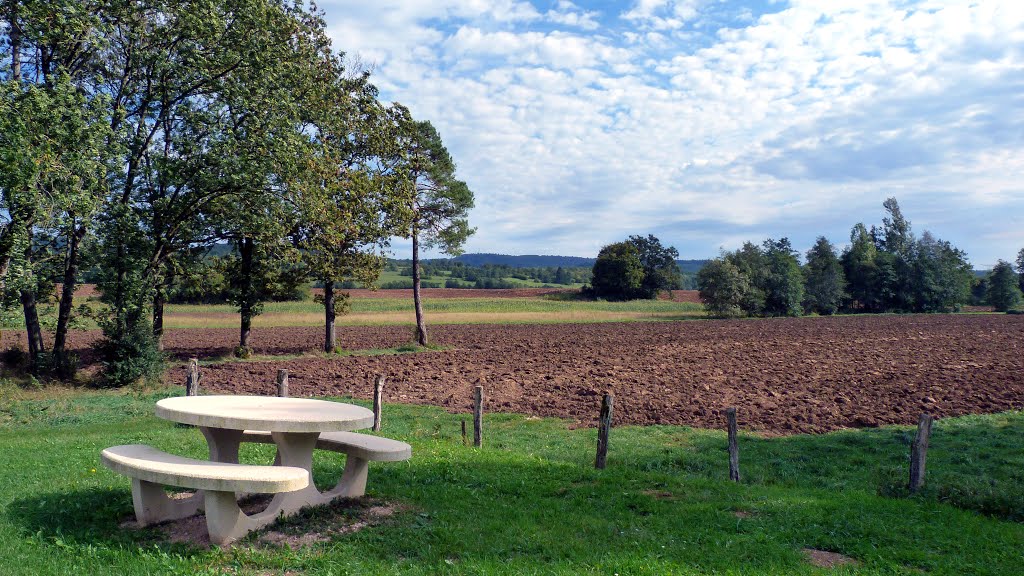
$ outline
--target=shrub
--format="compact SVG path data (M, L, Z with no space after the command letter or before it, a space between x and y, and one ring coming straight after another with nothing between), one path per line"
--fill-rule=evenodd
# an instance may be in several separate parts
M147 383L157 381L164 369L164 355L159 349L150 327L146 322L135 322L132 328L119 332L111 329L105 330L106 336L97 346L103 368L100 385L106 387L123 387L143 382Z

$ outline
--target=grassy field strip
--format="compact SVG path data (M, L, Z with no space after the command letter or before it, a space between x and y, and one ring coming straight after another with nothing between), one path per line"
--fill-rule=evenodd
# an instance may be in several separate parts
M226 551L167 544L158 528L135 532L120 525L131 513L129 482L98 465L98 450L114 444L140 442L177 453L206 458L206 444L195 429L175 426L152 416L153 403L170 392L35 392L0 386L0 571L4 575L96 574L231 574L236 576L278 574L671 574L1020 575L1024 560L1023 453L1005 448L1024 442L1024 413L946 419L936 423L929 455L928 488L914 499L902 493L911 428L897 427L770 439L741 433L744 483L728 482L724 433L665 426L615 428L606 471L593 470L594 430L568 430L564 421L488 414L484 449L462 445L459 416L429 407L387 405L384 434L413 444L413 460L370 466L369 500L319 508L270 528L286 535L318 534L326 540L296 549L259 540L259 533ZM842 553L858 563L825 571L807 563L803 548ZM342 470L339 455L317 452L314 481L327 486ZM265 464L273 458L270 446L246 445L242 461ZM392 505L395 514L375 521L366 511L380 505ZM360 522L368 525L354 533L344 528Z
M436 324L477 323L573 323L660 320L676 320L706 317L703 307L698 304L657 300L643 300L627 302L583 301L536 298L441 298L424 300L428 322ZM338 325L392 324L390 325L414 324L413 301L409 298L367 298L352 300L350 313L337 317ZM165 328L217 328L238 327L238 310L230 305L168 305L165 310ZM317 326L323 324L323 306L313 301L273 302L265 304L263 314L254 319L253 325L257 327L292 326ZM50 321L57 315L54 306L42 306L39 311L44 320ZM98 327L94 321L82 318L76 328L93 329ZM9 328L23 327L20 317L11 317ZM89 305L96 311L102 306L93 300Z
M573 323L654 320L675 320L705 316L703 308L697 304L663 301L599 302L566 301L542 299L509 298L426 299L425 310L431 323L439 324L492 323ZM351 312L337 318L338 325L358 325L381 324L398 325L415 323L412 300L404 299L356 299L352 301ZM238 322L237 311L228 305L171 305L166 309L165 324L168 328L223 328L236 326ZM323 310L321 305L311 301L297 302L267 303L263 314L253 320L254 327L295 326L315 326L323 324Z
M651 320L675 320L698 317L704 317L702 313L581 311L580 311L558 312L437 312L429 314L428 321L432 324L512 323L535 324L614 322ZM231 328L238 326L238 315L229 313L193 314L170 313L165 318L165 327L170 328ZM394 325L415 324L414 311L403 312L353 313L337 317L338 326L351 325ZM304 326L319 326L324 324L323 312L317 313L266 313L253 320L253 327Z
M424 300L424 309L428 312L471 312L484 313L537 312L541 313L570 311L633 312L668 312L675 313L704 311L700 304L659 300L637 300L626 302L560 300L535 298L439 298ZM351 313L369 313L402 312L410 310L413 305L412 298L366 298L351 300ZM268 302L264 307L264 314L282 313L286 314L307 313L322 313L322 305L312 301ZM229 305L167 305L166 314L238 313L236 309Z

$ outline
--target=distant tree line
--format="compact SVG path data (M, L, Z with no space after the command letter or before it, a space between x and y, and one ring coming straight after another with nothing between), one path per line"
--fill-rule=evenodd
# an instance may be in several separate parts
M208 293L232 302L239 310L239 356L249 354L251 323L265 301L289 296L311 279L323 287L325 350L335 350L335 317L346 309L346 295L336 289L345 282L373 283L380 276L391 237L410 238L416 258L419 242L456 255L471 230L465 216L474 199L466 184L455 177L455 166L430 123L415 120L403 105L381 103L365 69L333 51L322 14L311 5L283 0L15 0L0 5L0 292L5 310L19 310L26 328L29 370L36 375L69 376L78 360L66 347L68 330L83 309L74 307L74 292L85 270L92 270L105 308L94 315L105 335L98 346L106 384L121 385L161 374L165 304L201 299ZM39 306L52 299L54 284L60 284L52 348L45 348ZM211 246L229 244L232 253L213 265L206 260Z
M820 237L808 252L804 265L787 238L765 240L760 246L748 242L735 251L725 253L705 266L697 275L700 294L709 312L718 316L796 316L809 313L828 315L840 312L954 312L971 301L976 279L964 252L926 231L918 238L912 233L910 223L903 215L895 198L889 198L883 205L887 213L881 226L868 228L859 222L852 228L849 245L840 253L826 238ZM990 275L988 298L1000 301L996 308L1004 310L1019 298L1018 277L1007 263L1001 262Z
M446 287L453 288L469 287L480 288L500 287L495 284L506 284L501 288L509 288L520 286L512 280L539 282L543 284L560 285L580 284L589 282L591 273L590 268L550 267L516 267L499 264L487 264L480 266L469 265L456 260L435 259L420 262L423 276L434 277L444 276L455 282L446 282ZM412 276L411 265L399 260L395 265L401 275Z

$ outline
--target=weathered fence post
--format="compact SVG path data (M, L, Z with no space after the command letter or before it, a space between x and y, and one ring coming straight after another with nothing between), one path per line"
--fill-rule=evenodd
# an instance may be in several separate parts
M911 448L911 454L909 488L911 493L917 493L923 486L925 481L926 463L926 459L932 424L934 418L925 413L920 416L916 435Z
M380 431L382 423L382 392L385 379L385 375L377 375L375 378L373 398L373 405L374 423L372 427L372 431Z
M604 469L606 465L609 435L610 430L612 423L613 401L613 396L611 392L606 392L603 398L600 413L598 427L598 437L597 452L595 462L595 468L600 469Z
M185 386L185 392L186 396L197 396L199 392L199 388L200 378L198 362L198 358L192 358L189 360L189 364Z
M729 467L729 476L731 481L740 482L739 459L738 441L737 408L727 408L725 411L727 419L728 437Z
M483 387L479 385L474 387L474 447L482 447L482 434L483 404L484 400L483 395Z
M288 386L289 386L288 375L288 371L285 369L279 369L277 373L277 378L276 382L277 390L277 396L282 397L288 397L289 393Z
M461 422L461 430L462 442L464 446L467 445L467 428L465 418Z

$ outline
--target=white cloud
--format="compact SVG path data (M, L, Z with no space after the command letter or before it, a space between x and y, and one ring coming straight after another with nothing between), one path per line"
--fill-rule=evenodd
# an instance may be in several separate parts
M594 254L600 245L631 234L662 228L687 257L710 256L737 230L777 237L826 234L840 244L853 222L881 218L881 200L894 193L909 204L972 203L993 208L1024 205L1017 183L1024 177L1024 113L1018 95L1024 92L1024 1L992 0L966 5L955 1L795 0L772 14L752 15L748 8L713 2L640 0L622 14L602 15L582 2L559 1L539 8L526 2L384 0L373 5L337 0L323 4L337 45L376 63L375 78L386 98L398 100L437 126L478 198L472 218L479 231L467 248L473 251ZM733 24L716 28L711 38L681 33L683 28L735 7ZM993 239L1020 223L997 220L989 223ZM794 210L809 213L806 221L793 219ZM811 229L826 221L831 229Z

